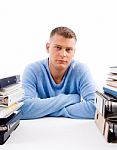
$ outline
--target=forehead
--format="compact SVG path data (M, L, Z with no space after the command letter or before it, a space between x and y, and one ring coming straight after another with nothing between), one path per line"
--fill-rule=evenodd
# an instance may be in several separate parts
M50 43L60 45L62 46L73 47L76 45L76 40L73 38L69 39L71 38L66 38L60 35L56 34L54 36L50 38Z

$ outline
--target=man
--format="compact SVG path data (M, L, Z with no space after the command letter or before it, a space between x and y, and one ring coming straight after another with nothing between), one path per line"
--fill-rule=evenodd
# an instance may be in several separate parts
M66 27L57 27L51 31L49 41L46 45L46 49L49 55L49 58L36 62L27 66L25 70L23 75L22 82L25 93L23 98L24 102L22 109L23 114L21 119L33 119L42 117L47 116L53 116L55 117L60 116L72 118L94 118L95 112L94 100L95 98L95 85L92 79L88 68L83 64L77 61L73 60L75 52L75 48L77 40L75 33L70 29Z

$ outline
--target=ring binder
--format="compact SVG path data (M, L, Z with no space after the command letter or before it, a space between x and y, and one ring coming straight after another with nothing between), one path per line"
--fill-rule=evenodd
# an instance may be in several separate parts
M10 135L18 126L20 124L21 112L19 109L18 111L17 111L7 118L4 118L0 119L0 145L4 144L10 136Z

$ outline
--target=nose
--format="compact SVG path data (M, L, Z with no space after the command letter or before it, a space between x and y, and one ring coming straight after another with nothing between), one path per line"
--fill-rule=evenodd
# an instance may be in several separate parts
M60 53L61 57L66 57L67 55L66 50L64 49L62 49Z

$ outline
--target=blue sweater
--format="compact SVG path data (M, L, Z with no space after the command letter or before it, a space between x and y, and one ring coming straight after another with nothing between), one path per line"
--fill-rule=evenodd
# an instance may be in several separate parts
M60 116L72 118L94 118L95 114L95 107L94 103L95 95L95 85L91 77L91 75L87 66L77 61L73 60L66 71L64 76L60 84L56 84L53 79L50 72L48 64L48 59L46 59L34 63L27 66L25 70L24 71L22 79L22 84L24 89L24 93L25 93L23 98L24 102L24 104L22 108L22 119L34 119L46 116L52 116L56 117Z

